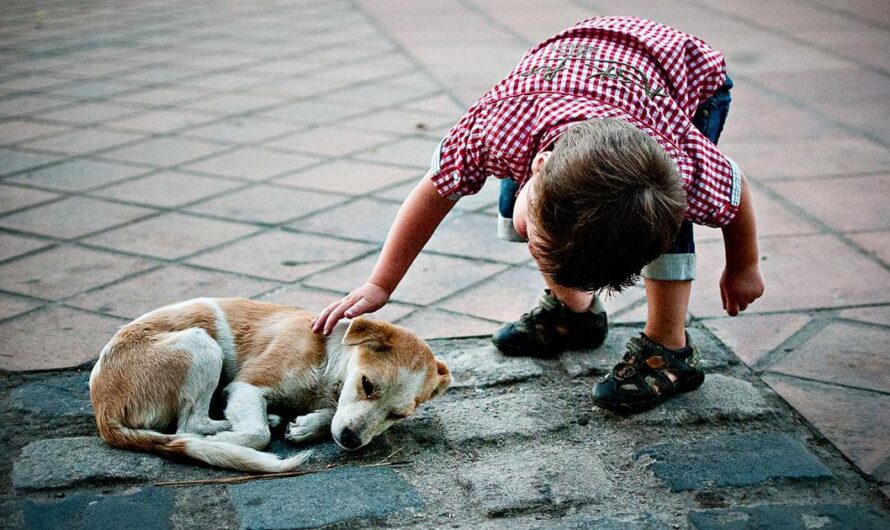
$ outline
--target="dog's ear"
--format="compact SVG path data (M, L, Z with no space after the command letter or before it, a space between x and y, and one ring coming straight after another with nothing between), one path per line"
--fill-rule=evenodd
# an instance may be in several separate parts
M431 398L441 394L449 387L452 382L451 372L446 363L440 360L436 359L438 382L436 387L432 393Z
M372 348L381 348L389 343L391 336L391 332L386 323L373 320L362 317L358 317L351 322L343 338L342 343L348 346L354 346L362 344Z

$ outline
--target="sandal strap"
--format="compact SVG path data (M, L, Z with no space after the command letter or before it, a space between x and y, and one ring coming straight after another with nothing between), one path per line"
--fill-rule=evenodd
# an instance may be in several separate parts
M676 389L676 382L671 380L668 374L674 374L678 379L684 375L696 370L697 360L687 334L687 347L678 351L671 350L653 341L642 332L639 337L633 337L628 341L627 350L622 361L615 366L609 376L614 379L619 386L630 385L635 387L640 394L657 395L674 393Z

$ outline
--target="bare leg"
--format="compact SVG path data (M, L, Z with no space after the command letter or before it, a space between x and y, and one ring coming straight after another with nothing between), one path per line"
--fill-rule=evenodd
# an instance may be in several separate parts
M543 275L545 282L553 295L561 302L572 311L578 313L583 313L589 309L593 299L593 294L561 286L554 283L547 275Z
M680 349L686 346L685 325L692 284L692 281L670 281L654 280L646 278L645 284L648 308L648 314L645 332L650 339L670 349Z

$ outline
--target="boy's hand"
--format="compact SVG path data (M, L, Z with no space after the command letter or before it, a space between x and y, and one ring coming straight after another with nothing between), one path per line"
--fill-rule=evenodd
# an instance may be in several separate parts
M338 321L344 317L353 318L363 314L375 311L385 305L389 299L389 294L385 289L369 282L355 290L342 299L329 305L317 316L312 325L312 331L317 334L322 330L325 336L329 335Z
M765 287L759 267L757 264L740 269L725 268L720 281L720 291L724 310L731 316L735 316L762 295Z

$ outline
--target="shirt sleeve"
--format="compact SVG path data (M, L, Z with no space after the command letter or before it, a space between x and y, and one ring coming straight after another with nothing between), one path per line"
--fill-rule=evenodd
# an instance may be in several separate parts
M456 123L443 139L433 157L430 177L437 192L443 197L456 200L463 196L477 193L483 187L486 177L485 169L487 152L483 139L484 119L483 114L479 108L471 108L464 117Z
M697 130L691 129L682 147L689 159L688 166L679 168L684 175L684 185L687 196L687 206L686 218L696 223L714 227L723 227L730 223L736 215L741 197L741 173L735 162L723 155L715 145Z

